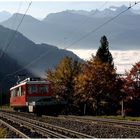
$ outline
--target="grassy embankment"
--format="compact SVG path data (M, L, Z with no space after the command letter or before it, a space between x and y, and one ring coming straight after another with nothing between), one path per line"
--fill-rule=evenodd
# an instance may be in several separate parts
M140 117L131 117L127 116L123 117L120 115L118 116L98 116L96 117L102 118L113 119L122 120L135 121L140 121Z

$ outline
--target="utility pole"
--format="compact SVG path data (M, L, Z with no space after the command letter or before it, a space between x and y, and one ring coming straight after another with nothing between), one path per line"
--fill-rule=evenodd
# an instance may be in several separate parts
M122 98L121 105L122 108L121 109L121 114L123 118L125 117L124 108L124 102Z
M86 102L84 105L84 116L86 113Z
M122 95L121 106L121 114L123 118L125 117L124 106L124 97ZM121 93L123 94L124 93L124 89L121 89Z

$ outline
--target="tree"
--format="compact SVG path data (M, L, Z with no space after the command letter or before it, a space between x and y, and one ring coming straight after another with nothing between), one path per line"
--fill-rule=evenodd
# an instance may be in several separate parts
M140 111L138 106L140 106L140 62L139 62L135 64L129 72L126 72L126 77L125 81L126 81L124 86L124 90L127 95L125 103L126 105L126 111L128 112L125 112L129 115L140 115Z
M69 57L64 57L56 67L54 70L48 70L46 76L47 74L47 79L52 83L53 91L53 95L61 99L63 99L68 102L68 105L71 106L72 106L73 102L74 84L75 84L74 81L75 76L78 75L81 70L81 63L80 63L77 61L76 61Z
M113 106L115 102L114 101L118 99L117 93L118 89L116 89L117 85L116 74L116 70L108 63L103 63L102 61L98 60L93 57L92 59L85 64L83 69L83 73L79 74L75 79L75 100L77 103L78 104L86 104L89 106L90 110L89 109L89 114L93 114L96 113L96 115L104 114L108 112L109 113L114 112L117 110L112 111L114 110L110 107ZM108 110L106 109L110 109L110 111Z
M94 57L98 60L99 60L104 63L109 63L113 68L114 66L113 59L111 54L109 50L109 46L108 48L109 43L106 37L107 36L103 36L103 38L102 36L100 41L101 45L98 50L96 54L96 57Z

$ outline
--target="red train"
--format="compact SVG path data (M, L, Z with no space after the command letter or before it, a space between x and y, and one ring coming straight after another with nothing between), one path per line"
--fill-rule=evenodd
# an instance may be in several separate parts
M61 109L62 109L65 104L64 100L63 102L57 101L52 98L52 94L51 85L49 81L44 80L40 78L28 78L20 82L16 85L11 88L10 89L10 106L13 107L14 110L18 110L23 111L33 112L39 115L44 114L49 114L53 115L54 114L58 114Z

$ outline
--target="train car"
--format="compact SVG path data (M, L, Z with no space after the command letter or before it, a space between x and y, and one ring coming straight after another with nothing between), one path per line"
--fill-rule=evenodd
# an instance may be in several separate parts
M11 88L10 89L10 105L14 110L18 110L23 111L33 112L39 115L39 114L41 115L42 113L47 114L58 114L58 110L59 112L61 107L62 108L65 103L63 102L59 102L55 101L52 97L52 93L51 86L50 82L42 79L40 78L28 78L20 82L16 85Z

